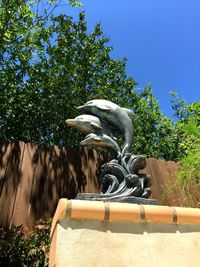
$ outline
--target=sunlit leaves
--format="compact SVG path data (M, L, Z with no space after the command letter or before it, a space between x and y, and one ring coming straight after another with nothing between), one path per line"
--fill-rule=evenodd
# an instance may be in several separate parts
M100 24L95 25L90 33L87 27L87 22L84 13L80 13L78 21L65 15L54 16L54 11L59 1L18 1L8 0L0 2L0 95L0 139L19 140L38 143L78 145L80 140L79 134L65 125L65 119L74 117L78 114L76 107L93 98L101 98L110 100L124 107L133 109L136 115L133 121L135 133L132 150L136 154L143 154L159 158L179 160L192 148L199 138L200 111L199 102L186 106L183 100L178 101L176 98L171 102L179 121L173 125L171 120L162 114L158 101L154 98L152 89L150 85L140 89L136 88L136 81L126 75L126 58L119 60L112 58L111 53L113 49L109 44L109 40L104 34ZM77 5L79 1L70 1L71 4Z
M79 1L77 0L68 0L71 5L75 7L80 7L84 5Z
M5 70L3 80L2 89L4 101L1 114L2 118L1 137L11 140L18 139L33 142L39 142L63 144L75 144L80 140L76 138L77 133L73 133L64 123L65 119L72 117L78 114L75 107L81 104L91 98L106 98L118 102L120 95L126 94L126 90L131 90L135 84L134 80L126 76L125 69L125 61L111 59L110 54L112 49L108 44L108 39L104 36L100 24L96 25L89 35L84 13L81 13L78 21L74 22L72 18L64 15L53 17L48 25L44 23L40 24L29 33L29 38L23 38L23 42L26 46L21 43L15 42L6 55L9 60L4 63ZM9 95L12 100L11 104L6 103L6 99Z

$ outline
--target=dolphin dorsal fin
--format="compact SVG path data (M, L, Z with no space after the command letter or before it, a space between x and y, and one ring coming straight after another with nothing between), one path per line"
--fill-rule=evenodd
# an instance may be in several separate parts
M96 136L94 139L97 141L102 141L102 138L100 136Z
M103 128L97 124L93 122L91 122L91 125L97 130L103 130Z
M111 111L111 108L105 105L103 105L97 108L101 109L99 110L107 111Z

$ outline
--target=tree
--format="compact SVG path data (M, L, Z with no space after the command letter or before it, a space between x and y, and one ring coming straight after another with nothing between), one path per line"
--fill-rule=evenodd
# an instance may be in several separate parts
M182 155L179 157L181 158L187 155L187 153L196 149L199 149L200 139L200 101L197 101L193 103L186 105L184 100L178 98L177 94L171 92L173 99L171 100L172 106L178 119L178 120L175 124L175 129L179 129L181 133L181 137L179 141L179 146L182 150Z
M72 117L78 114L75 107L94 97L112 98L115 102L126 91L131 90L136 83L133 79L127 77L125 71L125 61L111 59L110 54L112 48L107 45L108 39L104 37L100 26L98 23L91 34L87 34L87 27L84 13L81 13L78 22L73 22L73 18L62 15L56 17L52 17L48 26L42 23L27 36L23 41L16 44L5 52L9 55L8 61L3 61L2 87L1 134L1 139L15 140L15 139L39 143L43 142L47 143L68 144L74 143L78 135L73 132L64 124L65 119ZM13 58L14 66L7 63Z
M180 124L175 127L170 119L164 116L160 109L158 101L154 98L152 89L150 84L140 90L135 88L136 83L134 79L126 75L126 59L116 60L111 57L112 48L109 44L109 39L105 37L100 24L96 25L89 34L84 13L80 13L78 21L74 21L72 17L64 15L54 16L53 12L58 4L53 1L53 5L46 6L43 13L41 8L34 7L29 1L22 0L18 1L5 0L0 2L1 7L0 20L0 62L0 77L1 81L0 100L0 140L19 140L27 142L55 144L78 145L82 137L74 130L65 125L65 119L74 117L78 114L76 107L91 99L102 98L113 101L121 106L133 109L136 114L134 121L135 136L133 142L133 153L168 159L179 159L183 149L180 145L180 137L184 134ZM37 1L39 6L45 2Z
M32 1L20 0L16 1L10 0L1 0L0 3L0 79L1 83L0 98L0 133L1 139L7 139L12 140L21 138L20 132L27 130L23 128L24 120L31 121L28 117L27 110L31 108L31 102L29 102L30 93L27 82L30 73L33 66L33 62L38 55L33 56L35 51L38 46L35 40L38 30L48 23L50 16L58 5L61 4L61 1ZM80 1L72 0L68 4L74 5L78 5ZM23 140L31 140L30 136L28 136ZM13 136L12 132L16 130L16 132Z

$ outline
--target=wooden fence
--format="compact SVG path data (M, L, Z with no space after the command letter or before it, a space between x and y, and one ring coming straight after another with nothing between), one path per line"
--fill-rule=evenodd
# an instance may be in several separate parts
M28 224L40 218L53 216L56 207L60 197L65 197L69 199L74 198L78 192L98 192L99 188L98 179L98 170L102 164L112 158L112 154L103 152L99 153L95 150L79 149L73 149L66 147L39 145L21 142L16 142L10 143L2 142L0 145L0 225L4 226ZM177 202L175 195L163 199L163 191L164 185L173 179L174 174L177 169L177 164L174 162L168 162L151 158L147 160L147 166L142 172L152 175L152 198L158 199L161 204L169 205L173 205Z

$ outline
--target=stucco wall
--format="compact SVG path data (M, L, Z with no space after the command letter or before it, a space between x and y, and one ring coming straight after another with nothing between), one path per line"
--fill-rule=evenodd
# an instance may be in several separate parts
M64 267L114 267L123 267L127 266L144 267L158 267L156 266L167 267L187 266L200 267L200 225L185 225L149 223L144 222L140 223L127 222L105 222L85 220L77 220L65 218L58 223L53 235L52 240L50 256L50 262L49 266Z

